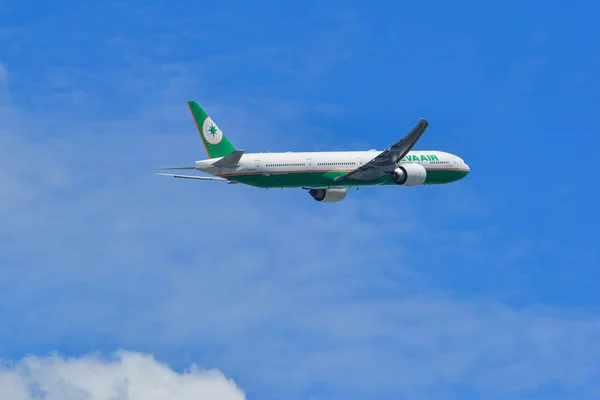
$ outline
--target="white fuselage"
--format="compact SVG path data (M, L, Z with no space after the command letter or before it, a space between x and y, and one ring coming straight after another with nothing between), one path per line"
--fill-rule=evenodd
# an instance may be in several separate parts
M359 167L377 156L382 151L371 150L365 151L308 152L253 153L247 153L243 155L237 167L233 168L217 168L211 165L219 159L207 159L194 162L196 169L213 175L224 176L249 173L260 173L265 175L310 172L350 171ZM411 151L399 164L417 162L429 170L442 169L470 169L463 159L450 153L439 151Z

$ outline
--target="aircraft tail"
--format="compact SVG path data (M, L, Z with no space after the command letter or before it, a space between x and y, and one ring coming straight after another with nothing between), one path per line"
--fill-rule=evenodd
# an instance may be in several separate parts
M235 147L233 146L214 122L206 113L196 101L188 101L188 105L195 122L206 151L209 158L213 158L224 157L236 151Z

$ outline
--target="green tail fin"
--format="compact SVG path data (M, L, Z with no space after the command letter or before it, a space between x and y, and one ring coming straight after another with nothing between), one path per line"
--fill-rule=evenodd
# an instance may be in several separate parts
M236 150L213 121L206 113L196 101L188 101L188 105L194 119L209 158L225 157Z

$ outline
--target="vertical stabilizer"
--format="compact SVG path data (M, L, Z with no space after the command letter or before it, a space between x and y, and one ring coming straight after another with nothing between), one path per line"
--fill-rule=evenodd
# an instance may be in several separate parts
M196 101L188 101L188 105L193 117L209 158L214 158L227 156L236 150L233 146L214 122L206 113Z

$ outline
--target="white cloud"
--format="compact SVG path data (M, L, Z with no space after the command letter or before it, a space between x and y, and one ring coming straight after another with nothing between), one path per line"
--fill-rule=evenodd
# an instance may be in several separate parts
M195 366L184 372L178 372L154 359L151 355L122 351L107 359L97 356L85 356L78 358L66 358L56 355L45 357L29 356L15 363L6 364L0 371L0 391L2 399L13 400L137 400L244 400L245 396L235 383L216 370L202 370Z

